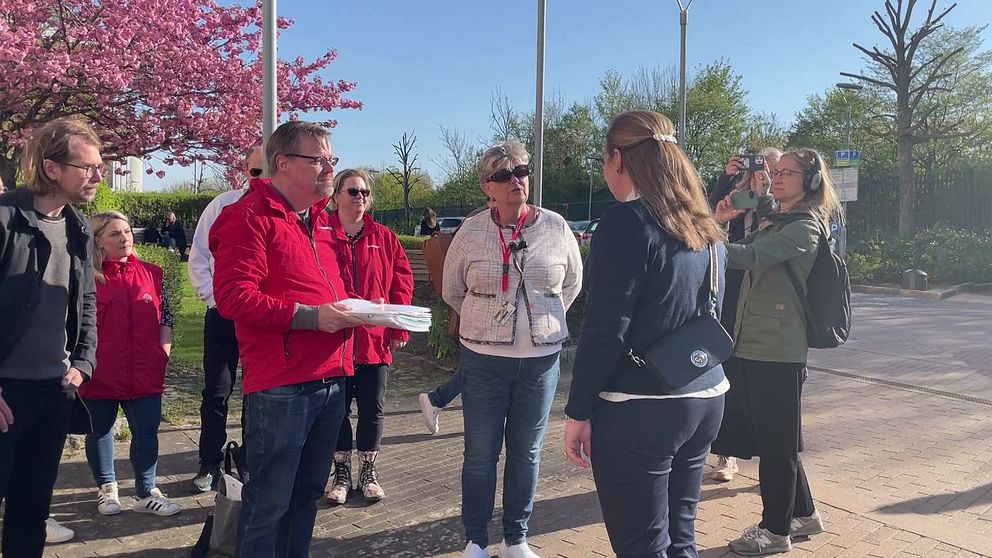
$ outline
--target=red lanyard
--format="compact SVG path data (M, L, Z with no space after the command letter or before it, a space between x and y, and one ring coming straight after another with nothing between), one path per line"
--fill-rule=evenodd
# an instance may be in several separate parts
M497 225L502 252L503 259L502 266L502 281L501 288L504 293L508 291L509 266L511 251L511 245L516 242L520 232L528 213L526 206L511 236L509 245L506 241L503 232L503 227L499 224L500 216L498 209L493 209Z

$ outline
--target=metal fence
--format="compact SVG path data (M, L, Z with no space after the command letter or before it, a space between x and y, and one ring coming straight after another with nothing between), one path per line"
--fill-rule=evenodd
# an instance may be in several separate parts
M917 226L922 229L938 223L957 228L976 230L992 228L992 169L958 169L933 173L928 176L917 178ZM890 173L874 174L863 169L859 179L858 201L847 203L848 235L855 238L876 234L893 235L898 232L900 188L898 176ZM586 201L546 203L544 207L560 214L568 220L598 219L604 211L616 202L612 200L600 200L590 203ZM423 208L413 208L410 213L410 222L406 221L405 210L382 210L373 212L376 220L406 234L412 234L419 223ZM438 217L462 217L473 211L475 207L453 207L433 207Z

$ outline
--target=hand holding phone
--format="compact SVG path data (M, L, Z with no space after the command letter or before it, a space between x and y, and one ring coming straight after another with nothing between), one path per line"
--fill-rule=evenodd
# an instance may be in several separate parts
M741 191L733 192L731 199L732 208L737 210L752 209L756 208L758 206L759 196L756 192L749 190L745 190Z

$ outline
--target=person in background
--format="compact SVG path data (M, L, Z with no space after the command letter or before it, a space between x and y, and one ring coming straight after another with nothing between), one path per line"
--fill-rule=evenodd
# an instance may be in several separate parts
M436 213L429 207L424 209L422 219L420 224L419 233L420 236L431 236L440 232L440 227Z
M340 269L350 271L347 275L352 292L360 299L406 305L411 305L414 285L413 275L408 258L396 235L389 228L375 222L367 212L372 206L374 198L369 175L362 169L347 169L336 175L329 209L333 210L329 224L331 228ZM392 352L406 345L410 337L410 332L367 325L354 331L355 374L346 380L345 395L345 413L334 453L334 482L326 498L333 504L344 504L352 487L351 461L353 448L357 450L361 461L358 489L367 502L378 502L386 496L378 480L376 465L383 433L384 407L388 368L392 361ZM358 415L357 426L353 431L350 418L352 400L357 401Z
M506 452L503 493L503 540L499 548L500 558L536 558L526 540L537 485L542 444L559 375L559 356L562 342L569 336L564 314L581 290L582 264L578 246L566 221L559 214L528 204L529 186L528 154L521 143L507 140L485 150L477 166L482 189L495 200L493 209L465 220L449 247L444 263L443 298L460 316L459 328L465 449L462 471L462 520L468 541L463 556L467 558L488 557L488 524L493 514L499 456L505 440Z
M185 229L182 221L178 220L176 214L170 211L167 215L161 230L162 238L167 247L175 249L181 258L185 257L187 245L187 239Z
M93 215L90 220L93 237L93 264L95 268L98 336L97 357L98 365L92 380L79 388L79 393L90 413L93 432L86 437L86 457L98 489L97 510L101 515L115 515L122 511L114 465L114 426L120 409L124 411L131 434L130 461L134 472L137 501L132 508L135 512L152 514L163 517L178 514L182 507L167 498L155 484L158 459L158 430L160 422L165 375L171 349L174 321L161 267L139 260L133 250L133 236L127 216L113 211Z
M48 514L77 388L92 375L95 366L97 336L94 273L90 243L91 232L85 218L72 204L92 202L107 170L100 155L101 139L87 123L75 118L62 118L48 123L36 130L23 149L20 170L25 187L0 195L0 285L0 308L5 308L0 324L0 502L5 500L1 554L13 558L41 558L47 532L59 539L71 538L71 531L55 524Z
M719 364L679 388L673 388L637 360L660 340L698 316L710 299L711 272L718 278L717 308L723 291L724 232L712 217L696 170L676 142L674 124L657 112L638 110L617 115L607 130L603 160L604 178L618 203L602 214L587 259L587 298L566 410L565 455L575 465L592 469L611 547L618 556L696 558L694 526L705 461L718 430L729 384Z
M462 373L459 368L445 383L438 386L430 392L419 394L419 402L423 418L429 432L435 435L439 430L439 420L441 411L457 397L462 393ZM467 219L483 212L491 210L495 201L493 197L487 195L485 204L471 211L466 217ZM452 312L451 320L459 320L457 312ZM452 238L457 233L461 225L452 233Z
M214 259L210 252L208 242L210 230L219 215L225 208L238 201L248 193L249 188L240 188L219 194L207 205L198 221L190 250L187 271L193 289L208 306L204 316L203 349L204 387L201 393L200 415L201 425L199 440L199 469L192 481L193 489L202 492L214 489L219 478L224 446L227 439L226 429L230 397L236 384L239 359L238 343L233 322L220 315L213 294ZM245 151L245 172L253 181L261 175L264 164L263 146L257 145Z
M771 183L770 173L774 171L782 155L781 151L771 146L757 152L765 159L765 165L761 170L741 171L741 157L737 156L731 157L724 172L709 197L711 208L715 209L718 202L732 192L749 190L759 195L759 206L753 209L749 209L728 223L728 242L738 242L748 234L755 232L761 219L778 209L769 194ZM737 459L721 448L733 443L734 429L743 419L742 401L732 387L737 383L736 368L724 369L732 388L725 397L724 420L721 427L721 432L713 444L713 451L718 455L717 464L710 477L720 482L730 482L739 470ZM741 270L728 270L726 274L727 287L725 291L721 323L728 332L734 331L737 307L743 275ZM735 184L734 177L739 177Z
M8 188L7 187L2 177L0 177L0 194L2 194L6 192Z
M734 388L743 401L743 423L736 426L731 455L746 458L759 455L759 482L763 508L761 521L729 544L737 554L752 556L789 552L792 537L816 535L824 530L822 519L815 507L799 453L803 450L801 401L808 351L804 305L789 276L789 267L805 282L815 262L821 234L829 238L829 219L844 220L839 200L820 153L810 149L798 149L784 154L772 175L771 193L780 209L759 223L759 230L737 243L728 244L728 268L745 270L734 333L735 343L733 355L723 366L736 369ZM716 219L725 224L743 213L734 209L729 194L716 206Z
M209 231L209 246L215 262L213 287L219 313L234 322L242 360L244 401L243 428L245 466L249 473L243 487L236 554L239 558L308 557L319 500L323 495L332 463L333 449L344 415L344 378L353 375L353 329L363 322L345 312L347 308L337 303L349 297L337 260L326 207L332 188L335 162L327 129L316 123L289 121L279 126L268 139L264 150L272 178L257 181L245 198L223 210Z

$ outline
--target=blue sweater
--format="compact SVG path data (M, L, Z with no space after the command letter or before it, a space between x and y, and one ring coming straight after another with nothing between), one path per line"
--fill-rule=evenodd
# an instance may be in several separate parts
M640 200L614 205L601 216L586 264L584 281L588 289L584 316L573 371L573 377L566 412L568 416L580 420L588 419L600 391L606 391L640 395L667 395L696 392L715 387L724 380L723 367L717 366L678 391L672 391L645 369L637 367L627 356L629 350L642 354L664 336L694 317L704 308L709 294L708 251L694 252L660 226ZM718 248L719 282L718 304L722 307L726 250L721 244Z

